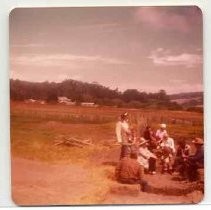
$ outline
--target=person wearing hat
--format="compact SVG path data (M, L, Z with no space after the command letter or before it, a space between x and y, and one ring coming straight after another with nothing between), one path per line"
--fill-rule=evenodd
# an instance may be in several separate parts
M166 124L162 123L161 125L160 123L160 127L156 132L155 136L158 142L162 141L165 134L166 135L167 135L166 126L167 128Z
M121 148L120 159L124 157L131 152L131 147L132 143L130 141L131 132L128 121L128 113L126 112L122 114L121 115L119 120L116 124L116 135L118 143L121 144Z
M204 144L203 139L199 138L195 138L192 142L194 145L196 149L196 151L194 155L189 156L186 160L187 165L186 163L187 169L186 167L187 173L187 174L189 181L193 181L197 180L198 176L197 170L200 168L204 168Z
M156 155L149 151L148 147L147 146L148 141L146 140L142 137L141 137L139 145L138 156L138 161L144 168L145 173L156 174L156 159L157 159Z
M149 190L149 186L147 182L143 179L143 175L142 170L143 172L142 166L138 163L137 158L137 153L135 152L133 152L128 155L122 158L118 164L115 170L115 173L117 181L124 184L139 184L140 186L140 190L144 192L148 192Z

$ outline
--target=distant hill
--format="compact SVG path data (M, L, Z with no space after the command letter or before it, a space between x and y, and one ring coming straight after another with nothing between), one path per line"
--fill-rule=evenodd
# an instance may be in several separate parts
M183 106L184 107L203 107L203 92L184 92L186 93L181 93L169 95L169 97L171 101L171 102L175 102Z
M169 96L171 100L176 99L183 99L194 98L203 97L203 92L186 92L182 93L174 94L169 95Z

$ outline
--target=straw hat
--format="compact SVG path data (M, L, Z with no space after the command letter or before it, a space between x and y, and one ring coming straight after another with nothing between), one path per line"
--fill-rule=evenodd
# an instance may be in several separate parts
M196 138L191 142L195 144L200 144L200 145L204 144L204 143L203 139L199 138Z

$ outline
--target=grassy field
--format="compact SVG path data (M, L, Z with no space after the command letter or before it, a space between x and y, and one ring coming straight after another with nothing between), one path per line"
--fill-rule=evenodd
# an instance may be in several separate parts
M115 125L121 113L127 111L130 115L130 124L140 132L148 122L156 131L160 123L167 123L168 133L177 141L182 138L190 142L193 137L203 137L203 115L200 113L162 110L148 110L122 109L107 107L90 108L86 107L76 107L61 105L48 105L30 104L11 102L11 141L12 163L12 194L13 200L16 204L21 205L80 204L115 204L141 203L145 204L150 203L192 203L200 201L203 195L200 193L195 195L196 199L193 199L194 194L184 195L168 196L168 192L164 195L151 194L151 200L149 200L149 196L146 192L134 197L132 192L126 190L122 196L120 187L114 178L115 165L119 158L120 146L115 145L116 141L115 130ZM188 184L173 181L171 175L164 176L158 173L155 177L149 175L145 177L149 182L160 188L172 187L178 190L189 187ZM61 136L75 137L82 140L87 139L93 142L94 146L87 146L83 148L73 147L62 145L55 146L55 140L61 138ZM112 194L113 190L116 194Z
M167 123L167 129L169 134L177 141L182 138L186 139L189 143L193 137L203 137L203 114L199 113L179 111L157 110L146 110L124 109L105 107L92 108L60 105L50 105L28 104L13 102L11 104L11 143L12 155L15 156L36 160L50 161L72 161L85 160L98 149L106 150L108 145L115 143L116 139L115 134L115 124L120 114L125 111L129 112L130 116L130 123L139 131L143 130L145 124L148 123L156 130L158 127L159 123ZM94 148L87 148L86 150L78 148L64 147L55 147L53 143L55 139L62 135L76 137L82 139L89 139L97 146Z

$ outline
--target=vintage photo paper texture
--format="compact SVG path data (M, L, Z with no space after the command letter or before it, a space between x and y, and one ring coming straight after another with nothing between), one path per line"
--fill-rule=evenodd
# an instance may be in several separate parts
M38 8L16 8L10 12L10 88L11 156L12 198L15 204L23 206L46 205L87 205L120 204L184 204L199 203L204 197L204 145L203 112L203 29L201 10L195 6L166 6L140 7L84 7Z

